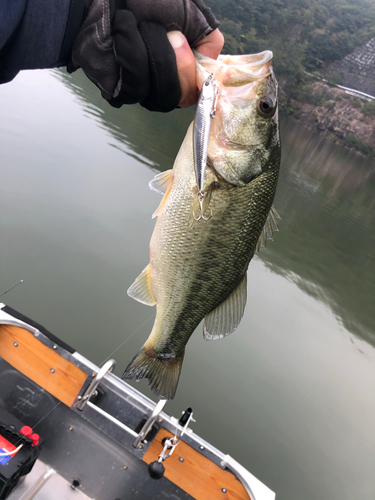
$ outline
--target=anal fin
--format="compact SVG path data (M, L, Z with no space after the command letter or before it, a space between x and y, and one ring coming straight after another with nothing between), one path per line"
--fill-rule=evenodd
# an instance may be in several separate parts
M215 340L220 339L234 332L238 326L243 316L247 298L247 274L227 299L212 311L205 317L203 328L203 335L205 340Z
M150 263L145 268L132 284L127 291L128 295L138 301L146 305L153 306L157 303L155 300L152 293L150 279Z
M256 251L259 253L261 246L266 247L267 245L267 240L273 240L273 235L274 231L279 231L279 228L276 219L282 219L279 215L274 206L272 206L268 215L264 226L258 240Z

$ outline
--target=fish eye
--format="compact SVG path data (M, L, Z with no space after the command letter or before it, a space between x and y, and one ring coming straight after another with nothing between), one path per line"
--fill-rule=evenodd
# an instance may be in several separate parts
M276 110L277 105L276 101L272 96L268 95L266 95L261 98L258 102L257 109L259 115L265 118L269 118L273 116Z

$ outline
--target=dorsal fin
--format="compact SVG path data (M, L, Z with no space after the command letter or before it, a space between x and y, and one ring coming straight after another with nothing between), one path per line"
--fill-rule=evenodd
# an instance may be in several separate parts
M156 303L152 293L150 279L150 264L148 264L141 273L136 279L127 291L128 295L138 301L144 304L151 306L155 305Z
M273 241L273 231L279 231L279 228L276 219L282 219L279 215L274 206L272 206L268 215L264 226L258 240L257 247L256 251L259 253L261 246L266 247L268 239Z
M205 340L215 340L220 339L234 332L238 326L243 316L247 298L247 274L227 299L212 311L205 317L203 328L204 330L203 335Z

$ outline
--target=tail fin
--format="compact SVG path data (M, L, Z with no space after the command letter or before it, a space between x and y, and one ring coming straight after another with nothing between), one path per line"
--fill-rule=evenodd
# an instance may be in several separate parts
M175 395L181 371L183 359L183 354L177 357L172 354L161 354L151 349L147 350L144 346L142 348L127 367L122 377L124 379L134 379L139 380L144 378L149 379L149 384L153 392L162 399L173 399Z

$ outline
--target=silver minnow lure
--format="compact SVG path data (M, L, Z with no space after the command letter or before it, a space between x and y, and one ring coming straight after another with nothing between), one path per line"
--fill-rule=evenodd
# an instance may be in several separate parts
M215 117L217 97L218 97L218 89L211 73L203 84L196 110L194 125L193 139L194 161L198 190L198 198L200 209L200 214L198 218L194 216L195 220L206 219L203 215L203 200L204 196L203 192L205 173L207 161L207 155L211 124L211 119Z

